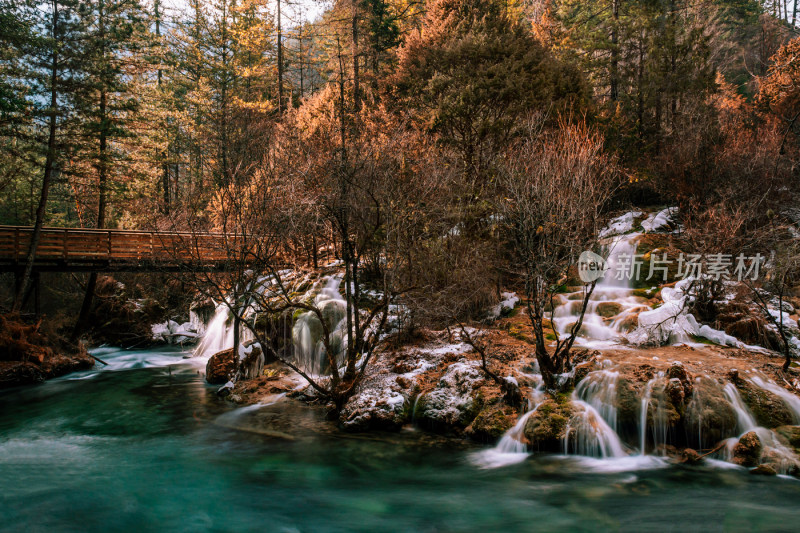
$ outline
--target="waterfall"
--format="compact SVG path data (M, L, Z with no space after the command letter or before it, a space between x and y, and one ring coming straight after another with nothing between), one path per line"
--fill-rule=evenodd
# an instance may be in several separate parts
M233 347L233 332L232 321L228 305L223 302L217 305L214 315L206 327L203 336L194 351L194 356L199 357L208 358L221 351L229 349Z
M756 433L763 446L762 456L771 456L778 461L778 471L785 474L790 467L796 464L795 454L777 438L774 432L758 425L752 414L744 403L737 389L733 383L727 383L724 388L725 393L737 416L737 430L740 436L726 439L723 456L726 461L732 461L734 448L742 436L751 431ZM754 383L759 383L781 389L776 385L768 382L757 376L749 379Z
M633 296L633 283L636 273L633 269L633 259L636 253L637 241L641 234L635 233L613 237L609 245L605 247L608 268L604 276L597 284L585 312L578 344L594 347L610 346L625 335L627 329L634 327L631 323L640 312L649 308L642 305L641 299ZM560 335L568 335L570 329L577 319L581 308L582 292L566 295L566 300L554 310L553 318L554 326Z
M800 424L800 398L779 386L771 380L766 380L759 376L753 376L748 378L751 383L758 387L779 397L786 405L792 413L795 424Z
M574 392L572 396L573 414L568 422L563 442L564 454L572 453L585 456L607 458L612 457L617 458L626 456L622 443L615 430L610 427L596 409L588 403L579 399L578 395Z
M339 292L339 287L341 283L341 276L329 276L312 288L311 293L316 292L314 299L314 305L320 312L327 328L330 333L330 346L334 353L339 361L346 351L347 338L346 333L346 319L347 307L346 302ZM327 367L327 354L323 339L323 327L318 315L311 310L298 314L292 329L292 338L294 346L294 360L300 367L309 372L318 374L324 372ZM325 285L317 291L317 286L324 281Z
M292 316L287 312L279 319L284 322L283 330L285 337L280 356L291 357L298 366L312 373L323 373L328 363L323 339L323 327L316 313L312 311L301 311ZM306 293L303 300L313 304L320 312L331 334L330 339L331 347L339 358L346 350L346 302L339 292L341 276L330 276L324 278L312 286ZM233 348L233 321L229 307L226 303L219 303L194 352L194 356L207 358L221 351ZM254 334L246 327L242 327L240 332L241 343L252 339ZM244 315L251 316L259 310L251 305L244 310ZM270 280L258 280L257 283L265 290Z
M472 456L475 463L486 468L494 468L518 463L524 461L529 455L524 432L525 426L530 416L534 414L543 401L548 397L543 388L543 381L540 374L524 374L535 381L535 386L528 399L529 405L533 407L521 416L512 428L505 433L495 447L490 449L479 452Z
M598 371L592 372L576 386L575 391L576 398L591 406L616 433L617 430L617 420L616 387L620 372L604 369ZM609 360L603 363L610 363Z

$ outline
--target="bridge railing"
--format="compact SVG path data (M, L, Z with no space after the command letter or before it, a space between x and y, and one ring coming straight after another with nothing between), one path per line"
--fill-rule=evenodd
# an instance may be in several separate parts
M56 228L42 228L36 254L36 261L60 261L156 262L221 262L226 260L235 237L210 233L204 234L123 230ZM27 256L33 232L31 227L0 226L0 258L6 262L24 262Z

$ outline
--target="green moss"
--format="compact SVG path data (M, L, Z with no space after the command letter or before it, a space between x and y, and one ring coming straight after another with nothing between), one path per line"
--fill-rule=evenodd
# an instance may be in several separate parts
M644 288L635 288L632 293L633 296L642 298L649 299L655 296L659 289L652 289L653 285L654 284L650 283Z
M529 417L524 430L525 436L535 450L548 451L561 451L561 442L571 415L571 406L568 400L548 399L540 405L534 413Z
M694 342L696 342L708 345L714 345L714 346L718 345L718 344L709 339L706 338L698 335L690 334L690 336Z

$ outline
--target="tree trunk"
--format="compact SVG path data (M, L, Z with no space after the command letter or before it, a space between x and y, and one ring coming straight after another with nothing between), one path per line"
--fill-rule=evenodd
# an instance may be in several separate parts
M283 73L284 68L283 61L282 30L281 13L281 4L280 0L277 0L277 65L278 87L278 111L281 115L285 107L283 106L284 98Z
M101 82L99 109L99 114L101 125L99 134L98 161L97 167L98 175L98 211L96 227L100 229L105 227L106 208L107 170L107 143L108 131L107 102L108 80L104 78ZM84 330L92 307L98 276L95 271L90 274L78 319L72 335L72 340L76 341ZM99 5L99 27L101 43L101 60L105 63L104 6L102 0Z
M43 179L39 202L37 207L34 228L31 238L25 266L13 303L12 311L20 311L31 276L46 212L47 201L54 167L56 152L58 77L58 0L52 0L53 13L51 33L53 41L53 47L50 80L51 84L48 133L48 140Z
M619 21L619 4L620 0L612 0L612 14L613 22L611 38L611 42L612 46L611 55L610 82L610 99L614 102L618 101L619 67L619 31L618 27Z
M353 108L355 112L359 112L361 107L360 94L359 65L358 58L358 4L356 0L352 0L352 36L351 49L352 57L353 79Z
M234 312L234 321L233 326L234 328L232 358L233 356L233 368L232 375L236 375L238 368L239 359L238 352L239 352L238 348L240 341L240 321L238 313L238 310Z

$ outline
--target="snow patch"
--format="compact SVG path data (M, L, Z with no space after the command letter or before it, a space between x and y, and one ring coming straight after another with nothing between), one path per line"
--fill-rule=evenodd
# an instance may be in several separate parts
M632 231L635 218L639 217L644 214L640 211L631 211L612 219L606 227L600 231L598 237L601 239L617 235L621 235Z
M649 215L641 224L645 232L651 232L665 230L674 222L674 219L678 212L677 207L671 207Z

